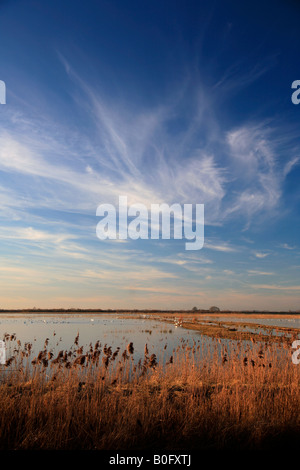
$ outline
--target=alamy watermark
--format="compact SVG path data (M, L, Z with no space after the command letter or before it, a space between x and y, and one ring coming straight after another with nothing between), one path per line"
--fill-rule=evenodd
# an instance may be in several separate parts
M6 363L6 346L4 341L0 340L0 363L1 365L5 365Z
M292 348L297 350L292 354L292 360L293 364L297 364L296 365L300 364L300 340L294 340L292 344Z
M300 92L300 80L296 80L292 82L291 88L296 90L291 94L291 100L293 104L298 105L300 102L300 96L299 98Z
M4 81L0 80L0 104L6 104L6 86Z
M110 239L115 239L124 240L129 239L133 240L142 239L183 239L190 240L185 243L185 250L200 250L204 244L204 204L188 204L183 204L183 209L180 204L175 203L170 206L166 203L158 204L151 204L150 211L148 211L147 206L141 203L137 203L133 204L128 207L127 196L119 196L119 203L118 208L111 204L100 204L97 209L96 215L102 217L97 225L96 230L97 237L101 240Z

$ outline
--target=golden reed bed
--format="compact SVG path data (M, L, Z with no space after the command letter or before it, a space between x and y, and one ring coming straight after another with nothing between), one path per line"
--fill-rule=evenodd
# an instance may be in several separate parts
M300 438L299 397L300 365L292 364L291 357L292 351L288 343L276 344L265 342L223 341L219 339L202 339L190 343L183 341L166 360L162 359L165 348L155 354L150 355L146 344L143 358L135 360L134 344L130 342L125 350L111 348L98 342L84 350L76 336L72 349L53 355L46 339L44 348L33 358L31 344L22 345L18 340L7 335L6 340L15 342L14 356L1 371L0 398L0 449L60 449L147 450L186 451L196 449L268 449L273 448L296 449Z

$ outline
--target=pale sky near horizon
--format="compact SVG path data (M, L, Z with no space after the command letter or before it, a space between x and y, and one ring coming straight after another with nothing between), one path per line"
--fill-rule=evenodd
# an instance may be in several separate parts
M296 1L246 1L161 1L8 0L0 2L0 79L6 83L6 104L0 105L0 308L150 308L171 309L208 308L214 304L223 309L272 310L300 310L300 185L300 106L292 103L292 82L300 79L299 55L300 43L300 7ZM185 240L99 240L96 235L98 204L116 204L120 195L127 196L129 203L205 204L205 246L199 251L185 251Z

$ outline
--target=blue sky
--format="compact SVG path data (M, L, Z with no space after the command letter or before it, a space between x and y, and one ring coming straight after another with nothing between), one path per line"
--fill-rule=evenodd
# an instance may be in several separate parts
M292 82L300 78L299 54L300 40L299 28L300 7L296 1L257 2L215 1L210 3L202 1L26 1L0 1L0 79L6 83L6 105L0 105L0 279L1 308L59 307L102 308L157 308L168 309L218 306L223 309L300 310L300 208L300 107L291 102ZM99 240L96 235L96 208L103 203L117 204L119 195L127 195L129 203L205 204L205 244L200 251L185 251L184 240Z

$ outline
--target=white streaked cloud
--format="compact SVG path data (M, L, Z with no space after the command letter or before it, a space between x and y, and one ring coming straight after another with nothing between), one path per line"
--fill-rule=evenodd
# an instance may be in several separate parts
M237 214L244 214L248 219L248 224L256 213L267 212L276 211L279 206L282 193L282 186L284 179L282 168L278 160L277 149L272 140L272 134L275 131L262 123L255 126L243 126L227 133L227 141L232 162L232 179L238 181L236 188L236 197L231 198L231 207L226 208L226 215Z
M0 239L13 240L21 240L34 242L48 242L60 244L62 242L72 239L77 238L77 236L73 234L61 233L45 232L47 231L38 230L31 227L26 227L22 228L18 227L10 228L4 227L6 228L1 228L0 235Z
M270 255L270 253L262 252L254 252L254 256L257 258L261 259L265 258Z
M284 167L283 171L283 175L286 176L292 171L295 166L299 164L300 160L300 157L298 156L297 156L288 161Z
M249 270L247 271L249 275L274 275L274 272L267 272L256 270Z
M277 54L273 54L265 57L264 61L258 62L257 61L251 65L245 63L245 59L242 59L234 63L229 67L226 70L223 75L213 87L222 97L222 94L228 96L229 93L235 94L243 88L247 87L252 83L256 81L272 68L274 67L277 61Z
M148 206L152 203L205 203L205 225L221 226L234 217L242 217L248 227L256 213L271 214L280 206L284 178L297 165L299 157L292 155L283 168L279 161L277 148L278 142L271 138L277 132L265 123L247 124L223 133L220 125L208 110L215 103L203 86L199 84L200 93L194 92L196 104L184 129L178 134L169 131L169 124L179 116L186 99L185 93L192 93L189 87L164 103L151 109L133 108L124 102L113 102L82 80L65 59L59 56L71 81L75 84L74 101L86 118L90 131L84 134L77 128L59 128L45 116L41 121L30 119L12 113L13 127L8 124L0 135L0 169L10 174L23 176L23 185L30 184L32 191L26 194L26 206L58 207L70 210L75 205L81 212L94 211L100 202L116 203L119 194L128 195L128 203L140 202ZM24 187L15 187L15 202Z
M280 291L300 291L300 284L299 286L295 285L287 286L277 285L259 284L254 284L250 286L255 289L260 289Z
M204 244L204 248L210 249L211 250L223 252L228 253L234 253L239 251L239 249L237 248L224 243L220 244L216 244L208 242L207 243L205 239Z
M284 244L280 244L280 247L287 250L294 250L297 248L294 246L292 246L287 243L282 243Z

